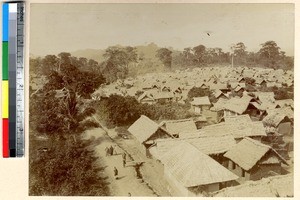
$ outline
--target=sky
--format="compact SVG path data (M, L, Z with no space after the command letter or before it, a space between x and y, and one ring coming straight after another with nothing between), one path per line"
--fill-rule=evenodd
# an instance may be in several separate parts
M209 48L221 47L224 51L229 51L231 45L240 42L244 43L248 51L258 51L263 43L267 41L272 40L276 42L278 46L290 56L294 55L294 4L31 4L30 13L30 54L38 56L43 56L49 54L57 54L64 51L69 52L85 49L103 49L117 44L133 46L140 45L146 45L153 42L162 47L172 47L178 50L182 50L187 47L193 47L201 44Z

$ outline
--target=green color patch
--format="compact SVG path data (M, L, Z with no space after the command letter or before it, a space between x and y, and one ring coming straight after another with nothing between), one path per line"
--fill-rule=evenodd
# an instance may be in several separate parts
M8 42L3 41L2 44L2 80L8 80L8 55L9 57L8 52Z

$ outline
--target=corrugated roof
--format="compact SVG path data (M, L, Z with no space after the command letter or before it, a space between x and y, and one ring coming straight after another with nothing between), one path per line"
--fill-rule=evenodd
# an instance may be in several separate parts
M260 161L265 154L270 150L275 152L280 159L286 163L286 162L281 156L277 154L277 152L270 147L257 141L247 137L241 141L224 154L224 157L228 158L245 170L247 171L251 169L256 165L258 161Z
M131 125L128 129L129 132L136 137L138 141L142 143L146 141L149 138L157 131L159 127L157 123L148 118L147 116L141 115L141 117Z
M186 142L182 142L172 148L162 156L161 160L165 167L165 169L169 171L177 181L181 183L185 187L190 187L215 183L225 182L227 181L236 180L238 177L214 160L207 155L198 150L197 148L190 144Z
M193 105L211 105L210 101L208 97L209 96L205 96L203 97L194 97L192 102L190 103Z

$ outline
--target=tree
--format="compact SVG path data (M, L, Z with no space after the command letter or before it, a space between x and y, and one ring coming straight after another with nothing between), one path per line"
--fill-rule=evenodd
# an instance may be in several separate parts
M280 51L279 53L280 47L278 47L275 41L268 41L260 45L262 46L258 53L259 53L260 58L263 62L265 66L269 67L276 68L279 60L280 60Z
M209 90L207 89L205 89L197 87L193 87L188 93L188 97L190 100L194 98L192 97L200 97L209 96L210 94Z
M58 71L59 69L59 62L58 64L59 60L58 57L54 55L49 55L45 56L42 60L42 66L41 70L42 74L47 76L48 75L53 71Z
M63 134L71 131L75 131L78 127L80 122L84 120L86 116L93 114L94 110L84 104L84 98L90 98L90 94L94 92L101 84L105 82L104 77L100 74L93 73L88 71L83 71L66 60L64 61L59 61L61 64L59 71L52 71L47 77L48 81L44 86L41 94L32 97L31 112L34 115L38 116L35 120L35 124L38 130L38 131L53 134L58 132Z
M170 49L165 48L161 48L157 50L156 57L158 57L160 61L164 64L165 67L170 68L171 68L172 62L172 51L168 50Z
M205 55L206 51L205 52L206 48L204 45L199 45L193 48L194 56L196 63L198 63L199 64L204 62L204 59L203 59Z
M120 78L123 79L127 77L128 73L128 68L130 63L136 63L138 59L138 54L137 56L136 48L128 46L124 48L116 46L112 46L112 47L107 48L104 54L103 55L106 59L106 61L101 65L104 65L104 70L103 72L105 76L109 81L110 82L114 81Z

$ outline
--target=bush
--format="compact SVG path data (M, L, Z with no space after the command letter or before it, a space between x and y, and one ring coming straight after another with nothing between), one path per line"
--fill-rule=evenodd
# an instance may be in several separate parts
M80 139L74 140L70 138L65 140L58 140L52 137L47 140L47 146L44 141L41 142L47 147L45 151L38 151L37 148L38 144L30 145L30 161L29 193L31 195L35 195L66 196L70 195L81 196L92 196L90 195L104 196L108 195L109 191L104 177L99 177L99 171L103 171L103 168L98 168L94 166L95 159L92 152L87 150L87 148L90 142L82 142Z

